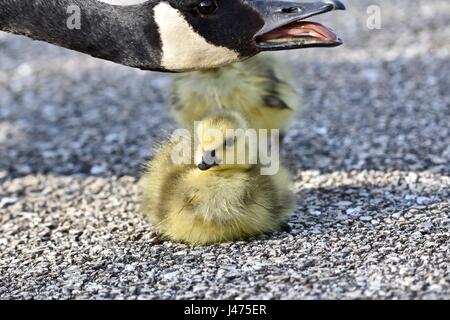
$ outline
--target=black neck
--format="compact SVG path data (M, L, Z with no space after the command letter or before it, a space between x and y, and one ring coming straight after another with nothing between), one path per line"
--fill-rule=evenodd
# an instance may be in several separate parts
M152 0L142 4L130 6L114 6L95 0L0 0L0 30L9 32L48 42L63 47L128 66L149 70L165 71L160 66L161 55L159 35L153 17L153 8L156 0ZM80 29L70 29L67 24L72 12L67 9L74 5L79 7L81 12Z

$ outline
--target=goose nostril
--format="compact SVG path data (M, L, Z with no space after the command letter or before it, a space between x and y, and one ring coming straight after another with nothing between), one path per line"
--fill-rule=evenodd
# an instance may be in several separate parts
M285 8L281 9L281 12L284 13L295 13L301 11L301 9L297 7L288 7L290 8Z

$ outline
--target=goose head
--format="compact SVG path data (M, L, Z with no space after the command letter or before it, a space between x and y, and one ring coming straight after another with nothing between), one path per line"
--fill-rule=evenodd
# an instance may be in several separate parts
M330 29L318 23L305 21L307 18L335 10L344 10L345 6L339 1L312 2L304 3L294 1L252 0L170 0L157 3L153 8L155 21L161 41L161 64L165 69L176 72L216 68L230 63L244 60L262 51L297 49L311 47L333 47L342 44L342 40Z

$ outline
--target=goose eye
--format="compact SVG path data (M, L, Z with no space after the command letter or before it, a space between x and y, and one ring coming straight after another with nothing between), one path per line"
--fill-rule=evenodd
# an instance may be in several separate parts
M205 16L212 15L217 9L217 3L213 0L204 0L197 6L197 10L201 15Z

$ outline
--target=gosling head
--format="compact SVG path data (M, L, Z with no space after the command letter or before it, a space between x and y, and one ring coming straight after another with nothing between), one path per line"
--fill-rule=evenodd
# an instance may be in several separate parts
M267 0L168 0L152 2L154 19L159 34L161 45L161 67L170 71L185 71L207 69L218 67L234 62L242 61L262 51L295 49L310 47L331 47L341 45L342 41L329 29L321 24L304 21L306 18L334 10L345 10L344 4L336 0L328 0L321 2L306 2Z
M195 153L195 161L199 170L206 171L246 170L256 164L257 159L257 155L251 147L256 145L256 137L250 137L247 133L248 125L246 120L239 114L235 112L229 112L212 116L197 123L195 130L197 145Z

